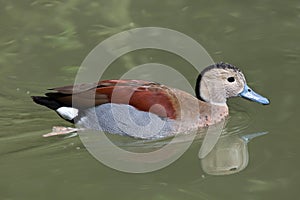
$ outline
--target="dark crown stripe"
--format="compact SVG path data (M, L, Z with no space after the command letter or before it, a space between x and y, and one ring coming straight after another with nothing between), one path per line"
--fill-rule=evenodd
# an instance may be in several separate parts
M231 69L237 72L241 72L241 70L235 66L231 64L222 62L221 62L214 64L207 67L201 72L202 77L203 76L205 72L206 72L210 70L215 68L224 69Z

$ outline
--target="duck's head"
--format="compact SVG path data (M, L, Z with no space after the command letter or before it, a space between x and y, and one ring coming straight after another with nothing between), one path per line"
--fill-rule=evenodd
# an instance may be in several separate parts
M213 104L226 104L226 100L231 97L235 97L240 96L249 100L257 102L265 105L269 104L269 100L266 98L256 93L246 84L246 80L242 72L236 67L230 64L224 63L221 62L210 66L206 68L202 71L198 77L196 85L196 92L197 98L206 102Z

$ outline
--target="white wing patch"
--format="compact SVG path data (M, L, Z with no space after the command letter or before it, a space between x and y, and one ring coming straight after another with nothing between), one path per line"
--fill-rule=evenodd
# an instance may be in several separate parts
M65 119L69 120L73 120L74 118L78 116L78 109L70 107L61 107L57 109L56 112Z

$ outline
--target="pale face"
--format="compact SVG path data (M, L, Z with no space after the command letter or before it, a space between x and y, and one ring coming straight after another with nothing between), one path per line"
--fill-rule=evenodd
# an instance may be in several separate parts
M231 67L221 66L223 67L210 67L205 70L202 75L200 83L199 92L202 99L207 102L214 104L226 104L226 100L231 97L241 96L250 100L258 102L264 104L269 104L269 101L265 98L259 95L247 86L245 77L241 71L237 68Z

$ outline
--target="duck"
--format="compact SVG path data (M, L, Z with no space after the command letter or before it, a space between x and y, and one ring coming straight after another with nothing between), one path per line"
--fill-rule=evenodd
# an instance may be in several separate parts
M60 117L69 122L79 125L80 128L105 131L104 132L143 139L164 138L172 136L179 133L186 133L213 125L220 122L229 116L229 109L227 105L227 99L234 97L242 97L251 101L266 105L270 103L269 99L255 92L247 85L245 77L241 70L237 67L229 63L219 62L206 67L198 76L196 81L195 92L196 95L190 94L182 90L170 87L156 82L141 80L102 80L97 83L85 83L53 88L43 96L32 96L32 100L36 103L55 111ZM69 128L61 132L69 132Z

